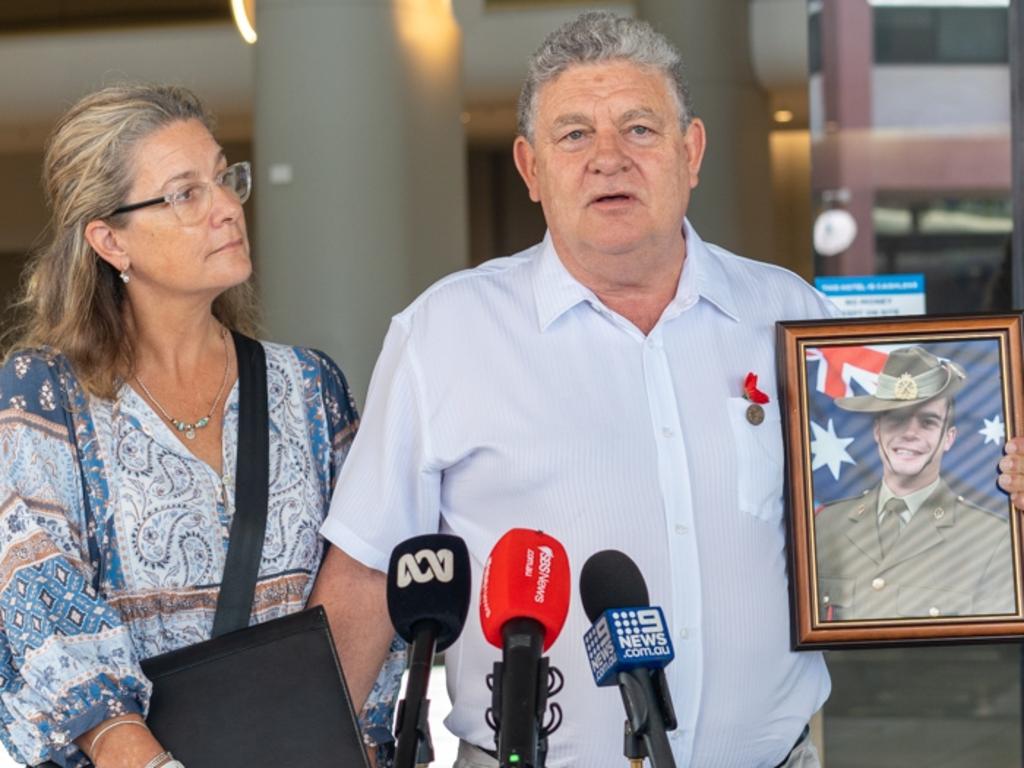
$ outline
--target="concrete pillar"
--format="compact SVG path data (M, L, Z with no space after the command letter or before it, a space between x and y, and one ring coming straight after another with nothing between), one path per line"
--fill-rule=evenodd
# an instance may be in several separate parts
M255 46L254 157L257 166L256 259L270 338L322 348L341 364L361 404L389 319L436 278L467 265L465 153L461 121L460 34L448 0L257 0L256 20L259 39Z
M689 217L704 239L751 257L785 263L785 254L773 254L769 134L772 126L768 94L758 85L751 62L748 23L748 0L637 0L637 14L671 39L682 53L697 114L707 123L708 149L698 187L692 200Z

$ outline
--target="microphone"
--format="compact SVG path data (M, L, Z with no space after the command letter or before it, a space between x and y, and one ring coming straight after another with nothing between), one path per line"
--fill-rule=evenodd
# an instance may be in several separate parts
M618 684L627 716L625 730L625 756L634 762L648 756L652 768L675 768L675 763L666 732L676 729L677 723L663 667L675 658L664 615L659 607L650 606L646 583L636 564L625 554L616 550L606 550L593 554L584 564L580 578L580 592L585 611L593 625L583 637L593 676L598 686Z
M561 708L556 704L551 704L551 717L545 718L547 698L561 690L562 676L541 654L553 644L565 623L570 597L570 574L568 558L562 544L544 532L513 528L499 540L488 557L482 580L480 614L484 635L491 644L502 649L502 661L495 664L488 681L492 691L492 706L487 713L488 724L495 730L499 768L543 768L547 750L547 737L561 724Z
M468 550L462 539L453 535L433 534L411 538L396 546L391 555L387 578L387 602L390 619L397 632L411 647L405 698L399 704L396 717L395 768L410 768L430 762L434 759L427 718L429 706L426 696L434 653L447 649L460 635L467 615L470 595L470 570Z

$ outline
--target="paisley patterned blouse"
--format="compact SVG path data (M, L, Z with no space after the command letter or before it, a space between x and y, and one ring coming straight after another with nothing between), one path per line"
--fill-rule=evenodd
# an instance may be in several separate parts
M16 759L32 764L49 759L69 768L92 765L72 740L111 716L147 711L149 688L138 660L203 640L210 636L234 507L238 417L237 383L224 404L222 476L192 454L134 390L124 385L113 402L90 397L81 389L65 357L42 348L17 354L0 371L0 739ZM317 530L327 511L334 484L359 420L341 371L327 356L314 351L266 343L270 426L269 516L252 617L253 624L303 609L325 548ZM403 649L397 640L362 715L364 731L379 725L390 730L392 710L404 662Z

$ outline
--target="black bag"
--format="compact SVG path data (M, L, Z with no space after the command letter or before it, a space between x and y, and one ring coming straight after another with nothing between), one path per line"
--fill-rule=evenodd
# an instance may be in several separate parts
M236 475L236 508L211 640L143 660L142 668L154 687L147 724L161 744L188 768L288 768L306 766L369 767L358 724L335 651L325 612L320 607L248 627L265 532L268 499L269 447L265 353L260 343L233 333L238 356L240 406L238 464Z
M319 607L234 632L144 661L142 667L154 688L147 724L161 744L188 768L298 768L304 766L363 767L367 765L358 726L340 670L324 611Z

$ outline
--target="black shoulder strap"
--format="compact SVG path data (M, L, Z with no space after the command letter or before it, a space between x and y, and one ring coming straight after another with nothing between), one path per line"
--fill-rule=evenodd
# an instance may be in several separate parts
M269 464L269 438L268 403L265 353L261 343L232 331L237 355L240 405L237 462L235 477L235 512L231 526L228 551L213 626L213 637L247 627L250 618L265 534L268 508Z

